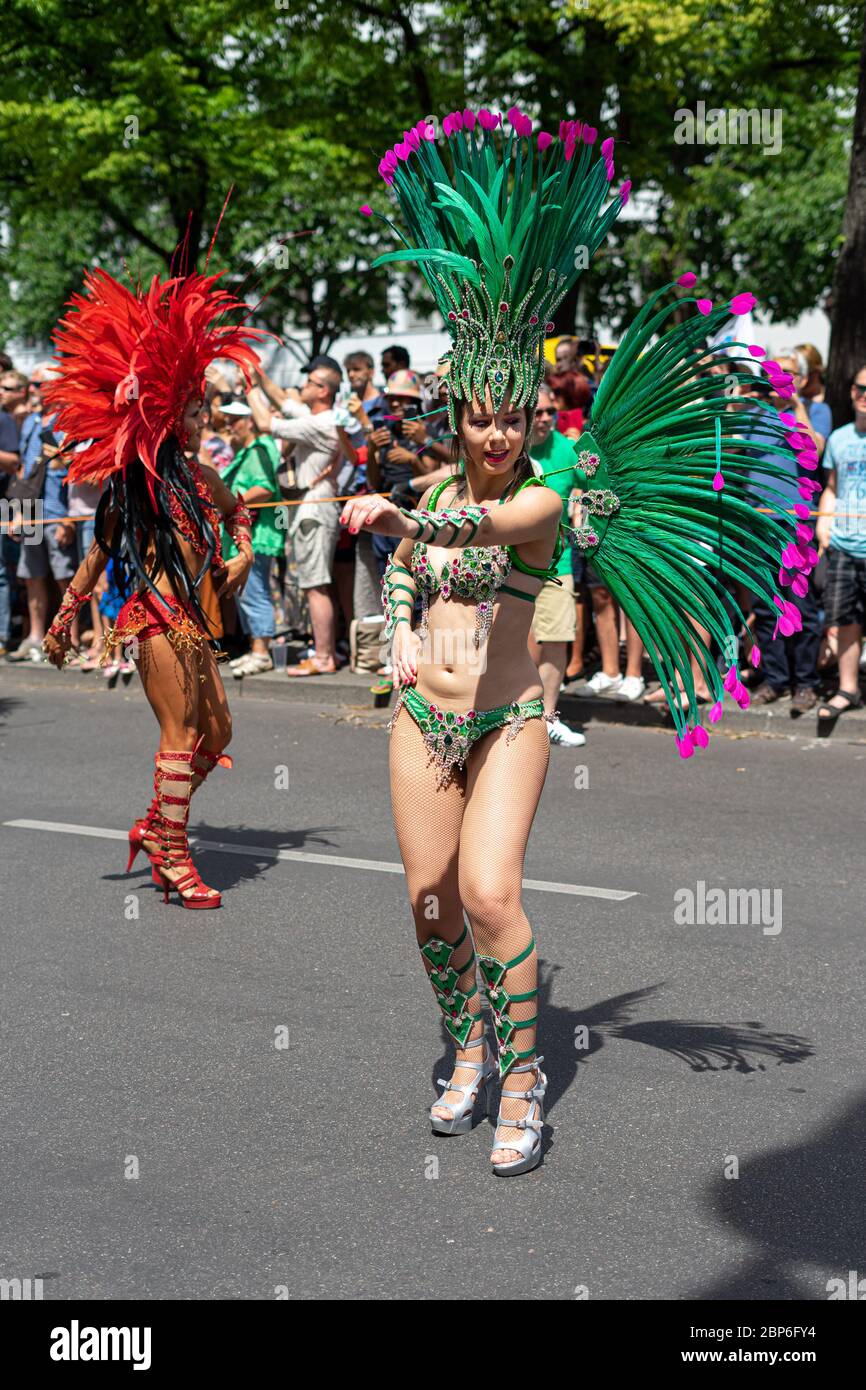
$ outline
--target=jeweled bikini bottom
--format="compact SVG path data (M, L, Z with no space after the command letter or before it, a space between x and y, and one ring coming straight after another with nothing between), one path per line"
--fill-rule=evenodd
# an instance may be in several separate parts
M393 727L400 709L404 704L424 736L424 742L438 767L438 786L445 786L456 769L461 770L474 744L485 735L503 726L509 726L505 742L510 743L524 725L527 719L540 717L551 722L556 715L545 715L542 697L522 702L513 702L488 710L446 711L429 701L412 686L402 686L388 728Z

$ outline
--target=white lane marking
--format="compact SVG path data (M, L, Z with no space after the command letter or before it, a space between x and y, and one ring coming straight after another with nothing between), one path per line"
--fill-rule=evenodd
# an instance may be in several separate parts
M190 834L190 843L203 850L265 858L398 874L404 874L403 864L284 849L276 850L270 846L260 846L207 840ZM5 821L5 827L44 831L126 841L127 833L121 830L25 819ZM540 891L598 898L619 902L638 895L635 891L619 890L590 886L524 879L523 888Z

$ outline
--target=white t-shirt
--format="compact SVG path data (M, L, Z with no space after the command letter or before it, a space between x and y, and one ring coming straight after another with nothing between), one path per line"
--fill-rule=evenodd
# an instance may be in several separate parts
M312 487L313 481L330 463L339 447L335 415L332 409L313 414L306 404L287 397L281 405L282 415L272 415L271 432L275 437L288 440L294 445L294 464L298 487L308 490L308 499L337 496L337 482L332 475Z

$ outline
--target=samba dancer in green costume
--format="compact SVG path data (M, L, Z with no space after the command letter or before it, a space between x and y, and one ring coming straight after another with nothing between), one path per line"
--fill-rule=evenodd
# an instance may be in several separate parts
M497 1175L527 1172L540 1162L545 1078L537 1051L537 955L521 899L523 858L550 757L541 686L526 644L535 598L562 551L561 499L536 476L526 450L552 315L628 198L628 183L612 198L613 140L595 150L597 131L578 122L562 122L558 140L543 132L533 140L530 119L512 107L507 136L491 111L453 113L443 121L450 167L443 163L432 126L423 120L385 155L379 170L396 195L403 217L402 248L379 259L415 262L428 282L453 338L447 379L457 467L454 478L427 491L417 511L398 508L383 497L359 497L346 504L341 518L349 527L401 538L382 583L398 697L389 730L392 806L419 943L445 1024L457 1047L455 1071L430 1114L434 1131L456 1135L471 1128L475 1099L495 1074L505 1080L491 1159ZM718 307L698 298L696 315L665 328L680 299L660 311L656 294L633 323L598 391L590 433L577 442L578 465L592 482L575 540L637 626L668 696L683 758L709 741L695 714L691 652L718 700L709 718L719 717L724 690L741 703L748 699L733 663L723 679L703 638L704 630L728 653L742 617L721 582L727 573L778 604L782 631L797 625L797 609L773 592L773 570L782 554L781 583L801 584L815 558L804 516L794 533L754 507L772 501L783 467L766 462L766 442L745 444L729 396L708 394L706 341L750 295ZM794 446L805 469L813 468L810 447L783 415L778 426L779 454ZM484 1032L478 978L493 1014L498 1066ZM726 356L727 380L739 376L737 354ZM755 490L754 467L764 470L763 489ZM801 497L811 496L812 479L802 478ZM751 364L763 352L743 346ZM411 626L417 600L421 623Z

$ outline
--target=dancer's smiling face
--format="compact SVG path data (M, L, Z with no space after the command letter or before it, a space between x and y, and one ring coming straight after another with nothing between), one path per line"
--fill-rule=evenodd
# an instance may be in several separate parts
M507 396L499 411L494 410L489 388L483 401L476 397L463 406L461 426L466 456L482 473L493 474L507 473L513 469L524 447L527 431L527 418L525 410L512 408Z
M196 393L188 401L183 415L181 425L186 438L185 448L190 452L198 453L201 443L202 430L205 423L204 404L202 398Z

